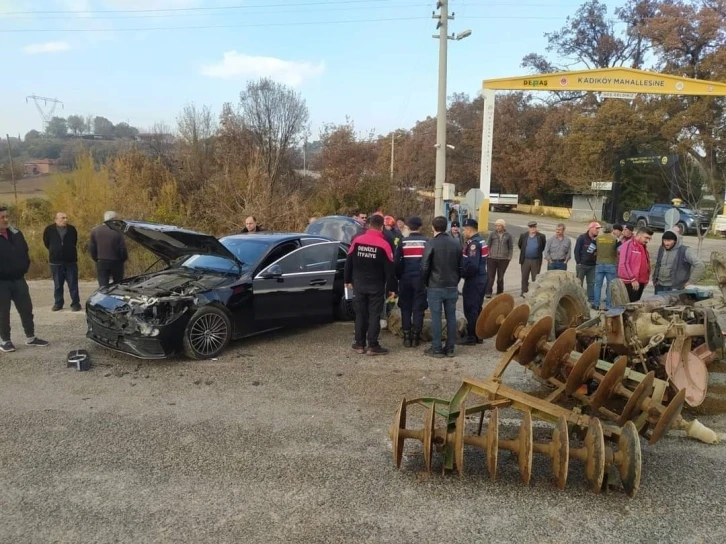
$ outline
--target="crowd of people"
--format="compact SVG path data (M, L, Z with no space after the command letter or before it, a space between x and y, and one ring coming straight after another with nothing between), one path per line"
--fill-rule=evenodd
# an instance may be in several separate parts
M477 221L467 218L462 225L456 220L450 222L442 215L431 222L431 239L422 232L423 223L420 217L411 217L407 221L377 212L371 216L357 212L352 217L366 227L365 232L354 238L348 252L345 270L345 287L355 291L354 305L356 317L355 338L352 348L360 354L377 355L389 352L379 344L380 329L386 325L386 300L397 295L401 315L404 347L419 347L425 311L430 308L432 343L423 353L433 357L454 357L456 332L456 303L461 293L467 325L466 334L457 343L461 345L474 345L483 341L476 336L475 325L485 299L504 291L504 277L513 256L514 243L503 219L498 219L486 241L480 236ZM653 267L648 245L654 233L648 226L636 229L629 223L602 226L598 221L590 222L586 232L577 237L574 247L563 223L556 225L555 234L548 238L539 231L537 221L530 221L517 242L521 272L520 296L524 297L546 262L548 270L566 270L574 256L576 277L586 288L589 305L596 310L602 309L602 291L605 290L605 310L612 307L610 283L617 278L624 283L630 302L639 301L649 281L653 282L656 294L681 289L700 280L706 267L694 251L684 245L678 227L664 232ZM446 318L447 328L444 343L441 317ZM465 282L460 294L458 288L462 278Z

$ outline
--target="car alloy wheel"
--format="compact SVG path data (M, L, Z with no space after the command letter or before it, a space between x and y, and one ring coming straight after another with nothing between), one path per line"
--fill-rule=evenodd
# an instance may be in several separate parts
M208 306L199 309L191 319L186 328L184 341L185 353L190 357L197 359L207 359L216 357L225 349L231 337L231 323L225 312L218 308Z

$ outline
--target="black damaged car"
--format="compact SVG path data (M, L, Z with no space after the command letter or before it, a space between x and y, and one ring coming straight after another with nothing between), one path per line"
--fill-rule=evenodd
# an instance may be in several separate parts
M348 243L332 238L320 234L280 233L240 234L220 238L168 225L111 219L106 224L150 250L168 264L164 270L143 274L97 290L86 302L87 338L102 346L140 358L153 359L165 358L181 352L194 359L216 358L232 340L288 326L354 318L351 301L344 298L343 274ZM335 233L335 220L331 219L326 230Z

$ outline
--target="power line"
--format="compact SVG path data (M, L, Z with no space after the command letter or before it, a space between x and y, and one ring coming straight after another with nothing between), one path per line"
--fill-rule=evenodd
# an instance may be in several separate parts
M252 27L306 26L311 25L319 25L342 24L376 22L407 21L414 20L429 19L429 17L395 17L393 18L361 19L329 21L300 21L280 23L254 23L222 25L206 25L163 27L108 28L98 29L0 29L0 33L58 32L133 32L150 31L173 30L198 30Z
M31 29L0 29L0 33L36 33L55 32L59 33L78 32L82 33L97 32L131 32L177 30L199 30L256 27L274 27L322 25L406 21L429 19L429 17L412 16L410 17L400 17L365 19L338 20L328 21L303 21L272 23L254 23L219 25L201 25L119 28L104 28L92 29L88 28L60 29L43 28ZM491 16L469 16L461 19L464 20L566 20L568 17L546 16ZM617 19L605 19L614 24L627 24Z
M371 10L389 10L407 8L427 7L431 4L419 1L415 3L395 4L372 6L361 5L340 7L316 7L305 9L297 9L295 4L289 4L285 6L296 9L267 9L263 11L251 11L244 12L244 16L274 13L309 13L324 12ZM230 13L207 13L203 14L187 12L183 13L169 13L122 15L93 15L83 16L83 20L112 20L141 19L145 20L179 18L186 17L225 17L231 15ZM64 15L36 16L30 15L13 17L14 20L79 20L79 15ZM263 8L272 8L269 4Z
M128 9L110 10L46 10L24 11L14 11L4 12L5 15L32 14L83 14L102 13L106 14L121 13L146 13L169 12L190 12L194 11L198 12L227 10L246 9L260 7L281 7L302 6L325 5L352 4L358 4L374 2L387 2L390 0L321 0L318 1L295 4L286 3L282 4L252 4L225 6L211 6L197 7L175 8Z

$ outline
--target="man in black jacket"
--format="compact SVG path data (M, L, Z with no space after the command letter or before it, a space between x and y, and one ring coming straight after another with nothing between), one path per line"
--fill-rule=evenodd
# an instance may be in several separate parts
M43 242L49 253L49 261L54 283L54 305L51 311L57 311L63 308L64 302L64 283L68 283L68 288L71 299L71 311L81 311L78 286L77 243L78 239L77 232L74 226L70 225L66 213L58 212L55 218L55 222L46 228L43 235Z
M594 293L597 259L597 240L601 227L600 223L594 221L589 224L587 232L583 233L577 238L574 251L574 256L576 263L576 270L577 278L582 283L586 279L588 300L591 306L595 305ZM599 310L600 301L596 304Z
M420 339L424 316L427 305L426 290L421 281L421 262L427 238L420 231L423 223L420 217L411 217L408 221L409 235L402 239L396 248L394 261L396 268L396 276L399 281L398 287L399 295L398 305L401 311L403 338L404 347L417 347L420 343Z
M11 301L16 306L26 337L26 344L32 346L47 346L48 342L36 337L34 331L33 307L28 287L24 277L30 267L29 249L21 231L9 226L8 212L6 207L0 207L0 352L15 352L15 347L11 341L10 312Z
M90 252L92 260L96 263L97 277L99 287L106 287L112 277L115 284L124 278L124 265L128 257L124 235L108 226L105 222L117 218L116 211L107 211L104 215L104 223L93 228L90 235Z
M431 312L432 332L432 346L423 352L429 356L439 358L446 356L453 357L455 338L457 333L456 316L456 305L458 298L458 285L463 273L463 256L461 246L459 242L446 234L447 222L446 217L439 216L433 219L432 225L435 236L431 240L427 241L421 263L421 269L422 281L427 289L428 304ZM442 349L442 304L447 322L447 334L446 345Z
M384 221L382 216L373 216L370 220L370 228L363 234L355 238L350 247L345 264L344 279L345 287L354 290L355 326L355 341L352 347L358 354L381 355L388 353L387 349L380 346L378 338L380 333L380 319L385 301L386 287L388 285L389 296L394 296L395 284L393 253L383 234ZM366 350L366 340L369 346Z

